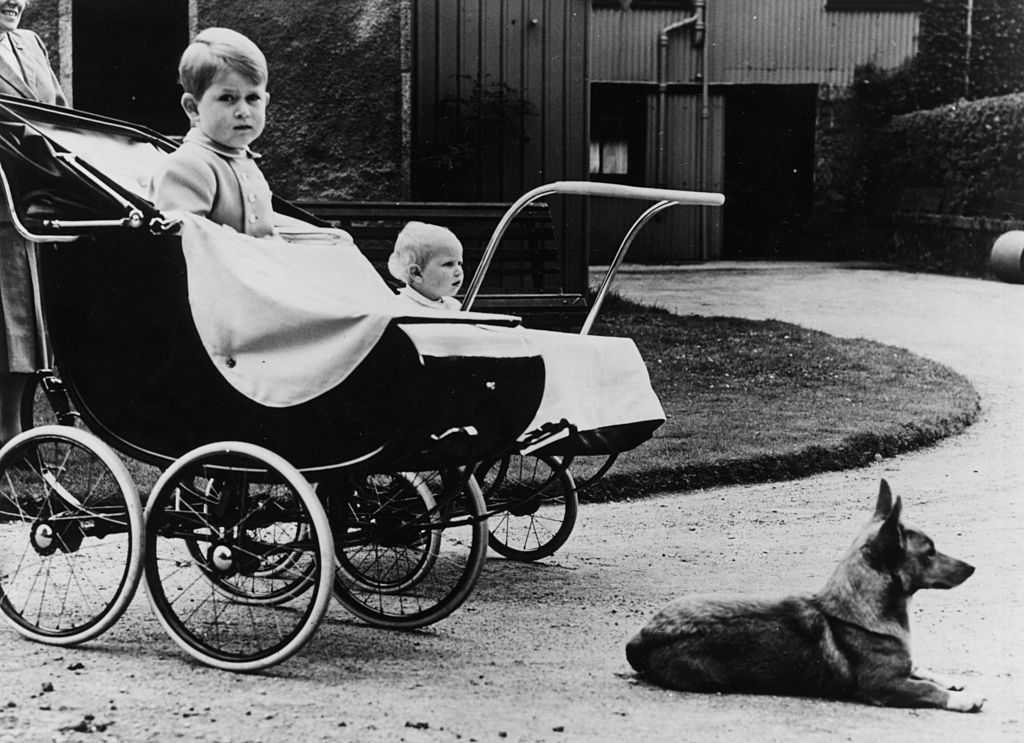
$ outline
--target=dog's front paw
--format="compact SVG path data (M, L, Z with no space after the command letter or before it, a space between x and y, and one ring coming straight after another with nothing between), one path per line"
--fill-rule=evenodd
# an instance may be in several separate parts
M930 681L947 690L952 691L962 691L965 687L963 683L956 679L937 674L925 669L915 668L912 674L913 678Z
M986 699L967 692L959 691L953 691L949 693L945 708L953 711L974 713L981 710L985 700Z

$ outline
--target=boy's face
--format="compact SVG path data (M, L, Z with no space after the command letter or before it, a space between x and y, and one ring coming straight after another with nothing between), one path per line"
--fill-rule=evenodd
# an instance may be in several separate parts
M415 267L411 274L413 286L419 293L432 300L455 295L462 283L463 277L462 265L463 259L461 245L441 245L435 247L423 266Z
M265 112L269 97L264 82L256 85L234 70L224 69L218 72L210 85L198 99L193 94L185 93L182 98L182 105L193 124L209 138L225 147L244 148L260 136L265 126Z

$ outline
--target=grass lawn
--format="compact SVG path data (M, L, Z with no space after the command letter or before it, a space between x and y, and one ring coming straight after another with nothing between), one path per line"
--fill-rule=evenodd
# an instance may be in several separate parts
M842 339L786 323L721 317L679 316L612 296L606 304L594 333L630 337L637 343L668 418L651 441L620 457L609 473L583 493L583 500L604 500L723 484L789 479L823 471L855 467L930 443L961 431L975 420L980 410L979 395L964 377L941 365L901 349L861 339Z

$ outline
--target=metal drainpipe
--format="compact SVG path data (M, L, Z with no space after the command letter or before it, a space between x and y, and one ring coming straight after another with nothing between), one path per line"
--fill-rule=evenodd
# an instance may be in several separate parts
M665 27L659 32L657 51L657 86L658 90L657 107L658 124L656 134L656 165L655 182L658 187L666 186L665 167L665 147L667 116L667 50L670 33L675 30L696 23L700 17L700 12ZM698 0L699 5L703 5L704 0Z
M706 41L706 10L707 0L694 0L694 15L664 27L659 34L657 54L657 84L658 88L657 109L658 124L656 132L656 165L655 182L658 187L665 187L667 183L665 156L667 117L667 51L669 34L673 31L693 24L694 35L693 44L700 49L698 78L701 83L701 101L700 118L698 124L697 189L707 190L707 165L708 121L710 117L708 75L708 51ZM709 238L706 210L702 206L698 211L698 229L700 237L700 260L707 260Z
M697 190L709 191L708 176L708 135L710 114L708 68L708 46L706 42L706 0L695 0L695 14L698 18L694 27L694 44L700 48L699 74L701 85L701 106L698 136L698 179ZM698 206L698 215L700 242L700 256L702 261L707 261L709 249L708 209Z

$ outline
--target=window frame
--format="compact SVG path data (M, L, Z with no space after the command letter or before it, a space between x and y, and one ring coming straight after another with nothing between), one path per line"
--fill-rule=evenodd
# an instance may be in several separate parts
M588 151L592 151L595 144L601 149L607 142L621 142L625 144L627 169L625 173L611 173L591 170L588 164L589 176L603 181L631 185L645 185L648 181L648 127L650 86L644 84L598 83L591 90L591 106Z
M924 9L925 0L826 0L825 7L826 12L918 12Z
M693 0L591 0L593 8L612 8L626 10L665 9L693 11Z

